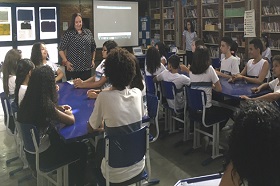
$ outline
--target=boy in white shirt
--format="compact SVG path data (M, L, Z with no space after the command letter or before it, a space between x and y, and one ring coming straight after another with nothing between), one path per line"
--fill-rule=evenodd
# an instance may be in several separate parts
M229 37L223 37L221 40L221 44L220 49L221 51L225 56L226 57L221 60L221 64L220 71L216 70L217 75L226 78L231 78L232 75L235 75L239 73L239 66L238 59L232 55L231 51L231 47L233 43L233 40Z
M229 82L233 82L237 80L244 80L249 83L261 84L265 81L264 80L269 78L270 76L269 65L268 61L264 60L262 57L263 45L262 41L258 38L253 38L249 43L249 55L253 58L248 61L248 62L240 74L234 75L229 81Z
M276 78L268 83L265 83L261 85L258 87L252 88L252 92L255 93L257 93L265 89L269 89L273 90L273 93L269 93L259 97L254 98L250 98L244 95L240 97L244 99L260 100L269 101L271 101L270 102L279 100L280 98L280 86L279 82L280 78L280 55L277 55L273 57L273 73Z
M180 74L178 73L180 61L180 57L174 54L168 59L168 70L166 70L162 72L158 75L154 77L154 82L161 81L166 81L175 83L176 89L182 89L184 85L190 85L190 78L182 74ZM179 92L178 91L175 97L176 107L175 109L178 110L184 108L184 104L185 98L182 91ZM173 108L174 110L174 102L171 100L167 100L169 107Z

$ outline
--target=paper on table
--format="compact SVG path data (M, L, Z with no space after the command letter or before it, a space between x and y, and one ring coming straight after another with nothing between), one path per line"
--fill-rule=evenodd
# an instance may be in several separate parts
M221 178L220 178L218 179L217 179L205 181L193 183L186 184L188 185L193 186L218 186L220 182Z
M74 84L73 81L73 80L70 80L66 82L70 84L72 85Z

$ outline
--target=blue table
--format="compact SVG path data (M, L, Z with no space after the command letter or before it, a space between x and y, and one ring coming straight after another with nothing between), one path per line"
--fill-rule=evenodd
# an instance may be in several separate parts
M241 99L240 97L241 95L245 95L249 97L257 97L268 93L271 91L267 90L261 91L262 92L255 94L256 93L252 93L251 88L256 87L260 86L259 85L250 83L246 83L245 81L241 80L234 83L229 83L227 78L225 78L219 77L222 88L222 92L218 94L221 94L227 97L235 99Z
M65 83L60 83L58 84L60 88L58 93L59 95L58 105L64 105L66 104L71 106L72 108L73 113L75 117L75 122L74 124L70 126L66 126L62 124L57 125L57 129L60 135L65 142L72 142L83 139L96 136L98 134L97 132L90 134L88 134L87 129L87 122L93 110L95 101L94 99L88 99L86 93L88 89L75 89L73 85L68 83L69 82L63 82Z
M186 186L190 185L203 186L218 186L220 182L222 174L214 174L212 175L208 175L199 177L184 179L183 180L179 180L174 186Z

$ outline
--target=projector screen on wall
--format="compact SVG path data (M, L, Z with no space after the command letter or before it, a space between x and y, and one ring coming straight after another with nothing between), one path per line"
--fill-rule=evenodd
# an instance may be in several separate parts
M111 1L97 1L93 0L94 12L93 17L94 23L94 38L96 42L97 48L101 48L104 42L108 40L115 40L119 46L138 46L138 2Z

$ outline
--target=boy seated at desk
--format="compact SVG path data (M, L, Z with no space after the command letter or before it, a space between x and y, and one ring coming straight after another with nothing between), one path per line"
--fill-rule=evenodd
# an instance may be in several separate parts
M220 48L221 52L226 56L221 60L221 65L220 70L216 70L217 75L228 79L232 77L232 75L235 75L239 73L239 66L238 59L232 55L231 51L231 47L233 43L233 40L229 37L223 37L221 40L221 44Z
M264 60L262 57L263 45L261 40L257 38L253 38L249 43L249 55L253 58L248 61L248 62L240 74L235 75L228 81L233 83L237 80L245 80L245 81L250 83L261 84L267 79L270 77L269 66L269 65L268 61Z
M168 60L168 70L165 70L158 75L153 78L154 82L163 81L173 82L175 85L177 90L178 89L182 89L184 85L190 85L190 78L182 74L179 74L178 71L179 71L180 57L174 54L175 55L170 56ZM178 91L175 97L176 105L176 109L178 110L184 108L184 104L185 98L183 95L183 91L179 92ZM171 100L167 100L169 107L174 108L174 105L172 101Z
M258 87L252 88L252 92L254 93L258 93L263 90L268 89L274 90L273 91L273 93L269 93L265 95L258 97L254 98L250 98L244 95L240 97L244 99L260 100L271 101L278 101L276 100L280 99L280 86L279 82L280 78L280 55L275 55L277 56L274 56L272 61L273 63L273 73L276 78L268 83L265 83L261 85Z

